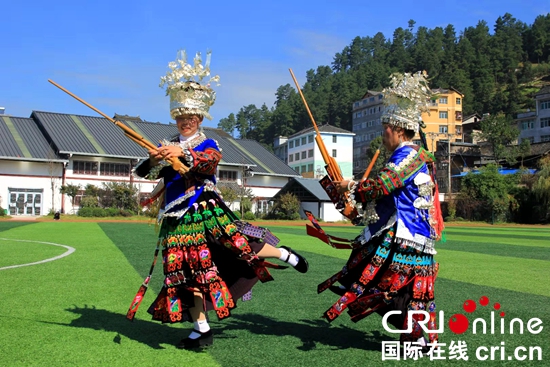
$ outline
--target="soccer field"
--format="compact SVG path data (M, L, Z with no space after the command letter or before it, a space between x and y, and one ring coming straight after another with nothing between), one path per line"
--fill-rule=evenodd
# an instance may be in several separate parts
M41 222L1 221L0 229L0 366L291 366L408 366L428 363L457 366L478 364L485 358L489 364L511 366L550 365L550 227L447 227L447 242L438 244L436 259L441 266L435 289L438 311L444 311L440 343L445 343L439 360L431 362L427 356L417 361L389 360L383 351L383 343L397 341L398 335L383 330L381 316L375 315L353 324L345 313L329 325L320 315L338 299L330 292L316 293L316 285L339 270L349 255L349 250L336 250L314 238L306 236L304 226L270 226L281 242L307 256L311 270L305 275L291 269L270 271L276 281L255 285L252 300L238 303L230 318L218 322L213 313L214 346L199 352L177 350L174 345L188 334L191 324L167 325L151 321L146 309L155 297L162 280L160 258L149 290L134 322L124 319L127 309L151 264L156 241L154 226L141 223ZM464 334L454 334L449 325L455 314L464 314L471 323ZM325 227L330 234L351 239L359 233L360 227ZM478 307L470 314L462 306L466 300L474 300ZM460 341L467 349L458 355L456 347ZM482 297L489 299L485 307L479 302ZM536 360L540 355L542 360L529 361L529 352ZM474 318L478 332L473 333Z

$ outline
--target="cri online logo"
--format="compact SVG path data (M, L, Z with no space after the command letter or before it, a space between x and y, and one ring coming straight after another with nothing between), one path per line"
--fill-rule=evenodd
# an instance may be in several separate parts
M453 314L449 320L448 324L449 328L453 333L458 334L462 334L468 330L469 324L469 320L465 315L461 314ZM472 300L466 300L463 305L464 311L468 313L472 313L476 310L477 306L476 302ZM485 296L482 296L479 301L479 304L484 307L489 304L489 298ZM496 311L500 310L501 305L498 303L494 303L493 307ZM505 316L505 312L500 312L500 316L503 318ZM492 312L492 320L494 325L494 315ZM501 320L503 324L504 319L501 319Z
M430 315L427 311L421 310L408 310L407 329L403 330L397 330L390 328L387 322L388 318L394 314L401 314L400 310L386 312L382 319L382 323L385 330L391 333L411 333L413 329L413 324L415 320L425 333L443 333L444 329L444 311L438 311L438 321L439 329L430 330L426 324L430 321ZM466 332L470 326L470 322L464 314L456 313L449 318L448 325L449 329L456 334L462 334ZM532 318L527 321L526 329L530 334L539 334L543 329L542 320L538 318ZM472 323L472 333L476 335L479 331L483 334L488 334L487 325L487 321L482 318L475 318ZM520 334L524 334L524 321L518 318L513 318L509 323L509 333L514 335L514 330ZM493 307L494 311L491 311L489 328L490 326L489 334L495 334L495 327L497 324L495 321L495 312L500 310L501 305L494 302ZM466 300L463 304L463 308L465 312L471 314L477 309L477 303L472 300ZM506 328L504 316L506 312L500 311L500 330L500 334L505 334ZM479 304L483 307L489 306L489 298L483 295L479 300ZM423 317L414 317L417 315L423 315Z

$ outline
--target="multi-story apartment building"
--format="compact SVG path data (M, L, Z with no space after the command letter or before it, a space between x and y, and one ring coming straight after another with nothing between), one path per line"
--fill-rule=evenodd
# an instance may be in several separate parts
M545 86L535 95L536 110L518 114L515 121L520 131L520 140L529 140L530 144L550 141L550 86Z
M366 153L369 148L372 141L377 137L382 135L382 131L381 116L384 111L383 96L381 92L373 91L368 91L361 100L354 102L352 110L352 120L353 132L357 135L354 137L353 150L353 171L355 175L360 172L364 172L367 167L369 162L367 159Z
M435 151L438 141L450 139L455 142L463 142L462 109L463 94L453 88L445 89L432 89L434 96L429 104L429 112L422 113L422 118L426 125L424 130L426 134L428 147L431 151ZM369 162L366 155L372 140L381 135L382 131L381 117L384 111L383 93L375 91L368 91L361 100L354 102L352 112L353 131L356 135L354 140L353 157L353 169L354 173L364 172ZM416 136L415 140L419 141L420 137Z
M281 151L287 150L286 163L304 178L322 178L326 173L324 168L325 163L315 139L316 133L313 127L298 132L288 137L286 142L276 147ZM353 157L352 153L354 132L353 132L326 124L318 127L322 139L329 155L335 159L340 167L342 174L345 179L351 179L353 175L352 168ZM281 146L286 144L286 148Z
M445 89L440 88L431 90L434 94L429 105L429 112L422 113L422 119L427 126L423 130L426 135L428 147L432 152L436 150L437 142L442 140L454 142L463 142L463 132L462 123L463 119L462 110L462 103L464 98L463 94L453 88Z
M274 139L273 149L273 153L280 159L286 163L288 164L288 145L287 143L288 139L287 137L279 136Z

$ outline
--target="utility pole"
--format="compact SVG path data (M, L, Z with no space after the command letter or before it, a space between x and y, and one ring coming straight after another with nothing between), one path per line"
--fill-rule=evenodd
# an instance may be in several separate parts
M427 135L430 137L431 141L431 148L432 146L431 152L434 153L435 151L434 146L435 138L440 134L433 132L429 132Z

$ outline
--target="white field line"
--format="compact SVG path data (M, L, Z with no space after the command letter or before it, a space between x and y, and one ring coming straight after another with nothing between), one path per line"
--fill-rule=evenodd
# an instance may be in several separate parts
M67 256L75 252L75 248L68 246L54 243L38 241L26 240L22 240L6 238L0 238L0 240L12 241L19 242L25 242L38 243L56 246L62 247L68 250L60 255L50 258L35 262L23 264L13 265L4 267L0 267L0 270L4 270L13 268L17 268L25 266L35 265L42 264L48 262L57 260Z

